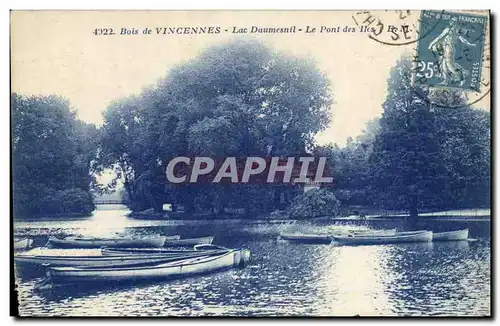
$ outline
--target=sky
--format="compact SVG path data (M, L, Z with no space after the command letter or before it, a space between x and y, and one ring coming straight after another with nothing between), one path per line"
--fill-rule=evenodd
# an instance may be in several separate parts
M102 112L112 100L139 93L142 89L168 74L169 69L194 57L207 47L237 37L258 39L277 51L291 55L313 59L321 71L326 74L331 83L334 102L331 110L332 122L327 130L317 135L316 139L319 144L330 143L345 144L347 137L360 135L367 121L381 115L382 104L386 97L386 82L391 68L402 55L415 54L416 42L405 45L387 45L369 38L368 33L359 31L354 20L369 17L382 21L384 26L402 24L398 13L377 11L368 14L349 11L284 11L280 12L268 11L139 11L42 11L16 11L11 14L11 57L12 91L27 95L36 94L46 95L55 94L68 98L82 120L98 124L103 122ZM307 26L317 29L316 33L274 34L232 34L233 28L270 27L289 27L294 25L305 30ZM156 35L156 27L219 26L222 30L221 34L181 35ZM404 21L414 33L418 26L418 12L412 12ZM92 33L98 28L112 28L117 35L97 36ZM119 35L122 28L138 30L138 35ZM489 96L474 105L489 110ZM391 34L383 32L379 38L387 41ZM342 32L345 26L358 29L354 32ZM141 34L146 27L152 29L152 34ZM329 27L329 32L320 32L322 25L324 31Z

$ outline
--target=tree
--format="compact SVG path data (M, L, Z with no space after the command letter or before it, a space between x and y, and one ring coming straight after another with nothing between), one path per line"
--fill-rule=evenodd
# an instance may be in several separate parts
M413 218L417 217L420 209L426 208L439 209L464 206L466 197L479 190L489 184L489 121L486 113L473 109L466 104L460 91L430 91L424 88L416 88L411 85L411 63L409 59L403 59L392 69L388 82L388 96L383 105L384 111L380 121L381 129L375 140L373 152L370 158L371 174L370 186L372 197L375 203L388 208L407 209ZM436 101L451 103L450 107L435 105ZM481 180L479 184L472 180Z
M312 147L314 135L328 125L330 118L329 110L331 103L328 80L315 66L312 62L275 53L260 42L237 40L208 48L197 57L170 70L166 77L142 92L138 99L125 101L125 105L111 105L107 110L104 132L102 156L111 158L103 166L123 165L129 183L136 183L138 177L146 171L154 171L155 180L160 180L169 161L175 156L211 156L216 157L261 155L290 156L303 154ZM185 185L172 187L166 185L163 197L181 203L188 209L195 208L195 202L218 202L222 208L227 204L237 205L229 199L234 189L217 185L195 186ZM277 192L288 191L281 187L268 187L262 191ZM142 156L135 152L134 146L143 150ZM240 187L253 195L252 187ZM248 206L249 201L242 201L239 205ZM199 195L209 200L196 200ZM128 194L133 203L135 194ZM266 196L262 198L276 198L280 196ZM140 130L140 135L135 134L135 130Z
M326 157L328 165L333 177L333 183L324 185L323 186L334 193L337 198L345 205L371 205L369 198L369 177L371 173L369 163L369 159L373 151L374 141L380 130L380 126L379 119L377 118L368 122L362 133L354 141L350 136L347 140L346 146L340 147L336 144L331 144L324 146L318 146L314 149L317 157Z
M88 193L91 182L90 168L97 148L96 136L97 132L96 127L84 123L76 119L75 111L71 109L68 101L60 97L54 96L35 96L27 97L14 93L11 96L12 122L12 174L14 210L15 217L21 217L51 213L83 213L88 214L93 208L92 200ZM59 200L72 198L72 203L81 202L82 204L69 205L48 211L44 201L47 196Z
M340 201L329 191L325 189L312 189L301 195L295 198L290 208L290 216L292 217L309 218L321 216L329 216L334 217L337 215L340 205Z
M447 97L447 101L453 100L452 108L441 107L436 109L436 116L438 145L446 172L445 195L446 207L453 208L465 208L490 207L490 192L491 156L490 152L491 140L490 114L486 111L472 108L466 105L465 99L452 94L438 92L432 96Z

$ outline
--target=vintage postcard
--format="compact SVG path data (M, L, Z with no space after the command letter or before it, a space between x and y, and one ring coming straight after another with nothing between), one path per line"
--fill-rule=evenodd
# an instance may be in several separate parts
M490 11L484 10L220 11L13 11L11 16L11 155L13 298L12 314L20 316L236 317L439 316L464 317L491 317L491 72Z

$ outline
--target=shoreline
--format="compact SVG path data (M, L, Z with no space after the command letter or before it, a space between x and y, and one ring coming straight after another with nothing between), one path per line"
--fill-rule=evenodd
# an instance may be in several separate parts
M215 214L206 212L202 213L171 212L167 211L160 213L149 213L133 212L129 211L125 214L127 218L139 221L243 221L266 221L275 223L278 221L288 222L293 221L309 221L313 222L342 221L393 221L409 219L409 214L382 212L373 210L369 213L362 217L358 215L340 216L333 217L329 216L306 217L302 218L298 217L290 217L283 211L279 211L262 214L241 214L223 213ZM491 221L491 211L488 209L464 209L462 210L456 210L432 212L424 212L419 214L418 221L476 221L487 222ZM22 218L12 218L13 224L20 223L62 221L83 221L93 217L98 210L94 210L91 214L79 213L57 214L47 215L40 215Z
M394 217L390 216L384 216L382 217L357 218L349 217L323 218L297 219L273 219L259 218L255 219L247 218L214 218L210 219L204 218L177 218L173 219L169 218L146 218L146 217L138 219L130 217L128 217L133 220L144 221L185 222L223 222L261 224L283 224L293 222L340 222L344 221L349 222L363 222L386 221L399 221L407 219L401 216ZM451 217L445 216L437 217L434 216L430 217L420 217L418 221L432 221L455 222L491 222L491 218L486 216L482 217ZM20 220L14 221L14 229L22 229L27 227L16 227L16 223L45 222L51 222L81 220L83 219L45 219L43 220Z

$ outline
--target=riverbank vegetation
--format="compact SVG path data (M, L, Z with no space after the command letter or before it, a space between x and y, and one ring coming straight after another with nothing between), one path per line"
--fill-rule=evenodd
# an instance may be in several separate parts
M174 212L181 208L187 214L210 214L214 216L231 213L257 216L277 210L285 210L291 216L307 216L336 215L342 207L361 206L406 211L416 218L419 211L485 207L490 207L490 113L470 106L462 91L416 88L411 83L412 62L406 57L396 63L388 77L387 95L382 116L367 123L363 133L342 147L335 144L319 145L314 142L315 135L329 126L334 107L333 92L326 77L313 62L277 53L258 42L238 40L206 49L197 57L168 71L166 76L137 95L112 101L104 112L104 125L99 128L79 121L67 101L56 96L36 97L12 96L13 205L16 216L69 212L89 212L94 208L89 193L91 185L95 191L112 191L118 180L122 181L129 207L136 212L152 210L154 216L161 215L164 203L171 203ZM326 156L334 182L305 193L301 185L223 184L194 184L170 185L166 183L165 168L170 159L179 156L241 157L250 156L301 156L305 155ZM114 171L116 179L107 186L96 184L94 176L108 168Z
M435 89L431 93L428 89L413 87L411 81L412 63L408 57L397 63L391 71L388 81L388 96L383 105L382 117L368 123L365 132L355 140L349 139L345 147L327 146L317 148L320 153L328 156L336 183L330 188L344 204L373 206L393 210L407 210L414 218L421 210L445 210L467 208L483 208L490 207L491 158L490 153L491 139L490 112L472 108L467 102L463 92Z
M180 156L238 157L257 156L303 156L314 147L314 135L327 127L330 121L331 94L327 79L312 62L276 53L258 42L235 41L229 44L218 45L208 49L192 60L169 71L167 76L154 85L145 89L140 95L119 100L110 104L105 113L105 121L102 131L102 150L99 160L103 167L114 167L122 178L133 210L139 211L150 208L160 211L164 202L173 203L183 207L188 214L210 211L218 214L230 209L242 209L248 214L264 212L285 207L302 189L298 186L253 184L249 185L211 184L206 183L165 186L165 167L172 158Z
M94 209L92 198L89 193L92 177L90 173L91 163L97 152L99 136L97 128L93 125L85 123L77 119L74 111L67 100L56 96L24 96L14 93L11 97L12 123L12 190L13 210L15 218L52 215L67 213L78 213L84 215L90 214Z

